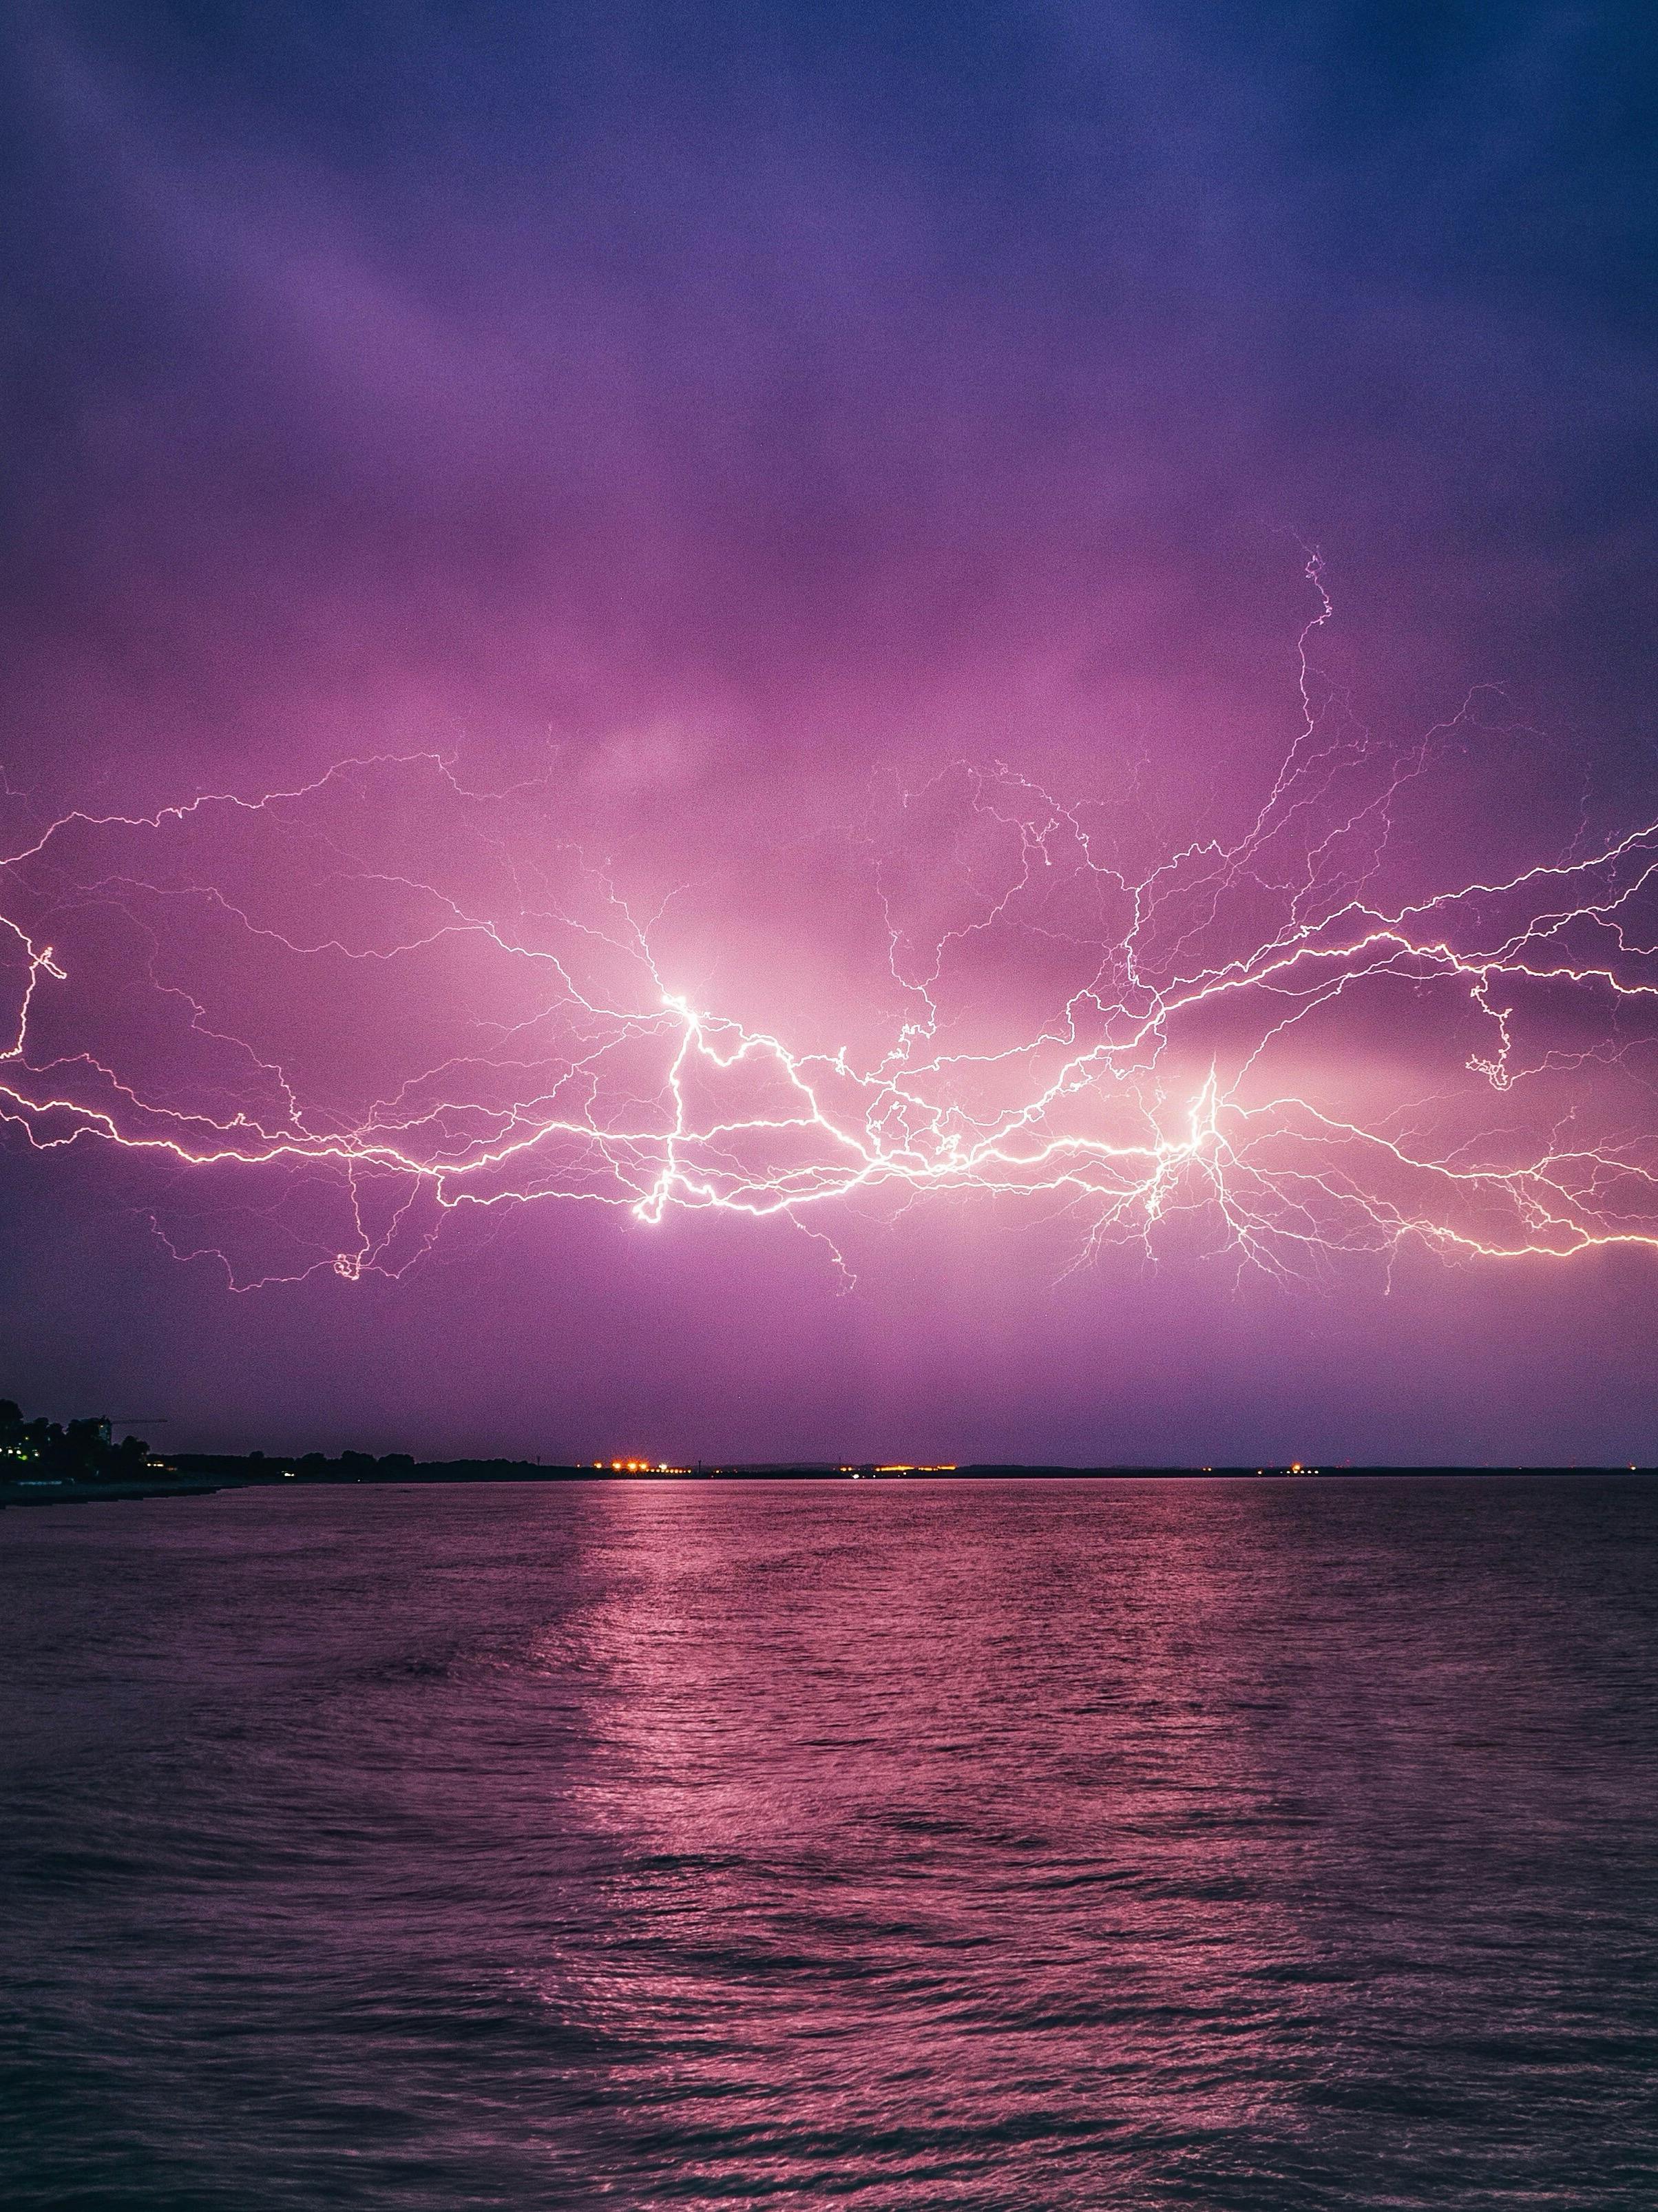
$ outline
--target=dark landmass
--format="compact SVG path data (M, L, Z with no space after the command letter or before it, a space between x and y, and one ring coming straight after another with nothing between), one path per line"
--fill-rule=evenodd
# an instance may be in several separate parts
M1365 1466L1214 1466L1115 1464L969 1463L948 1467L879 1467L864 1463L797 1462L704 1463L663 1467L547 1463L504 1459L419 1462L398 1455L380 1458L349 1453L333 1460L317 1455L280 1462L253 1455L178 1455L173 1463L179 1471L227 1482L258 1482L398 1484L728 1480L1187 1480L1196 1478L1303 1480L1315 1478L1408 1477L1623 1474L1637 1471L1630 1467Z
M205 1480L139 1477L128 1481L48 1478L29 1478L0 1480L0 1507L130 1501L158 1498L208 1496L227 1485Z
M157 1460L143 1439L130 1435L116 1443L109 1417L88 1417L61 1425L44 1418L25 1420L16 1402L0 1399L0 1506L125 1499L161 1495L200 1495L219 1486L197 1470L184 1474L171 1463Z
M221 1489L262 1485L536 1483L605 1480L905 1480L1273 1479L1602 1474L1653 1471L1631 1468L1310 1466L1175 1466L994 1463L908 1465L817 1462L682 1464L632 1459L568 1465L498 1458L416 1462L410 1454L373 1455L347 1450L337 1456L179 1453L162 1458L136 1436L114 1442L111 1420L97 1416L60 1425L44 1419L25 1421L14 1402L0 1400L0 1507L204 1495Z
M149 1446L141 1438L130 1435L115 1443L111 1419L106 1415L75 1419L64 1425L44 1418L25 1419L16 1402L0 1399L0 1480L43 1480L128 1481L143 1477L154 1463Z

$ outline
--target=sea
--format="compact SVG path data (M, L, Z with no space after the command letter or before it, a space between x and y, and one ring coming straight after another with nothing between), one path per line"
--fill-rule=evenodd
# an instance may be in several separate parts
M1658 1480L1583 1474L1553 1478L598 1482L270 1489L0 1514L0 2204L82 2212L309 2212L323 2208L817 2207L1341 2212L1650 2212L1658 2192Z

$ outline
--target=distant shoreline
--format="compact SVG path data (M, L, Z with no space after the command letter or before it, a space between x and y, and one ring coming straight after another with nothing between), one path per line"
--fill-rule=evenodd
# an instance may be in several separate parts
M323 1468L297 1466L291 1475L280 1472L292 1462L258 1466L235 1455L179 1455L173 1462L181 1475L245 1480L377 1484L485 1481L694 1481L708 1480L938 1481L1002 1480L1349 1479L1377 1476L1467 1476L1654 1472L1623 1464L1563 1466L1389 1465L1186 1465L981 1462L897 1469L852 1462L708 1462L691 1467L621 1468L507 1460L463 1460L360 1466L332 1460Z
M1086 1466L977 1462L946 1468L880 1469L823 1463L724 1463L686 1469L623 1469L503 1460L355 1464L336 1461L291 1469L280 1461L254 1461L245 1455L177 1455L165 1475L114 1482L39 1479L0 1483L0 1508L208 1496L224 1490L353 1486L380 1487L515 1483L692 1484L701 1481L894 1482L1228 1480L1335 1482L1369 1480L1560 1478L1651 1475L1658 1469L1623 1465L1534 1466L1407 1465L1325 1466Z

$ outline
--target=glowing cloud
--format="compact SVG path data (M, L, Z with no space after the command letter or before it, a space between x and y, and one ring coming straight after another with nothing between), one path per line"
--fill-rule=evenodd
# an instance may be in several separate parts
M1236 834L1193 841L1136 871L1123 863L1124 825L1099 804L1072 805L1008 769L952 763L918 787L877 795L838 841L884 963L828 994L790 975L809 951L811 916L720 1004L691 980L721 951L720 907L692 874L640 896L585 852L556 775L481 793L434 754L349 761L290 791L200 795L142 817L70 812L7 847L0 922L9 950L0 1112L39 1149L102 1141L167 1170L174 1194L154 1207L157 1230L179 1254L213 1253L235 1285L406 1271L457 1209L557 1201L614 1207L654 1226L688 1209L786 1218L820 1238L848 1280L837 1224L930 1202L987 1199L1066 1215L1080 1258L1115 1243L1200 1249L1297 1274L1417 1241L1453 1256L1562 1259L1608 1243L1658 1249L1658 1161L1645 1083L1658 1033L1658 823L1503 878L1390 896L1390 843L1401 793L1433 773L1460 723L1391 755L1318 687L1308 648L1331 614L1316 560L1317 611L1301 641L1302 729L1254 813ZM179 1171L197 1181L224 1231L197 1243L178 1230ZM756 1019L756 991L788 1018Z

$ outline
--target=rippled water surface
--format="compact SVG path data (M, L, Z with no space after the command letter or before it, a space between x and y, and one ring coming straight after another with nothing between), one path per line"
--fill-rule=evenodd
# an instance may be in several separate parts
M1014 2208L1658 2206L1657 1484L1600 1479L1498 1482L634 1485L285 1492L9 1513L0 1518L0 1754L5 1875L0 1905L1 2198L9 2206L164 2208L822 2205Z

